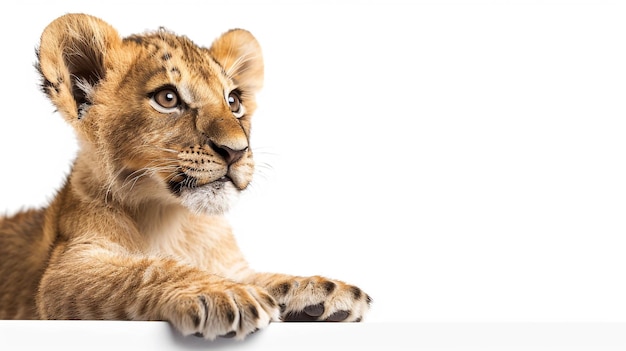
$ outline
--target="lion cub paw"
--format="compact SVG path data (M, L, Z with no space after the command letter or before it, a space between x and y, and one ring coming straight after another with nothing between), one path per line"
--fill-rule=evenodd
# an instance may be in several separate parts
M288 322L313 321L346 322L360 322L369 309L372 299L358 287L335 280L330 280L323 277L316 276L307 278L298 278L284 281L271 285L268 290L278 302L281 310L281 320Z
M212 340L219 336L228 338L243 339L247 335L265 327L272 321L279 321L279 308L274 299L263 289L255 286L239 284L234 284L226 288L197 289L176 294L174 306L170 312L168 320L184 335L193 335Z

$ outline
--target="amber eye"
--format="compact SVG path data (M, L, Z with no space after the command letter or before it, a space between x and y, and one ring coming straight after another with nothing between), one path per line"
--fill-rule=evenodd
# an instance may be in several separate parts
M176 113L180 113L183 101L180 98L175 88L169 86L163 87L150 95L150 105L157 111L161 113L167 114Z
M156 103L162 107L166 109L176 108L179 104L179 99L177 93L173 89L169 88L164 89L159 91L154 94L153 98Z
M241 102L239 94L235 91L233 91L229 93L227 97L227 101L230 107L230 109L236 117L240 117L243 115L243 111Z

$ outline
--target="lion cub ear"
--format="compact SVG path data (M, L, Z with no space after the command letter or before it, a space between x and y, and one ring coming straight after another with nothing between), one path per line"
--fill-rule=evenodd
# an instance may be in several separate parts
M232 77L243 91L254 94L262 88L264 75L264 64L260 45L251 33L242 29L234 29L225 33L214 41L209 51L213 58L221 64L227 74Z
M96 84L105 77L107 70L107 52L121 44L121 38L115 29L103 21L93 16L82 14L67 14L56 19L47 26L43 32L37 52L38 60L37 67L42 77L42 88L67 121L74 126L90 103L91 93Z

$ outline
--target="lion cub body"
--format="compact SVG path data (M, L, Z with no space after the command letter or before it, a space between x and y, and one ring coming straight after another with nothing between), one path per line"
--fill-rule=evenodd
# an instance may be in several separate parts
M22 212L0 221L0 319L85 319L168 320L183 334L198 334L210 339L223 335L241 338L273 321L360 321L369 308L370 298L357 287L319 276L307 277L255 272L247 265L223 216L233 198L251 183L254 167L250 138L250 121L256 107L254 96L263 84L263 60L257 40L246 30L230 30L217 39L210 48L201 48L185 37L164 30L121 38L109 24L90 15L70 14L55 20L44 30L38 50L38 63L43 89L63 117L75 130L81 147L66 182L47 208Z

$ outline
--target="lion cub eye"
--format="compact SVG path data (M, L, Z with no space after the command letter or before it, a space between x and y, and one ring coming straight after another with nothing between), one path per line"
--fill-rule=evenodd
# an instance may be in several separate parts
M168 113L177 112L180 106L180 99L176 91L172 88L164 88L159 90L153 94L151 100L150 99L151 106L161 113Z
M233 113L235 117L239 118L243 116L244 112L243 106L241 102L239 94L235 91L233 91L229 93L227 97L227 101L230 107L230 109Z

